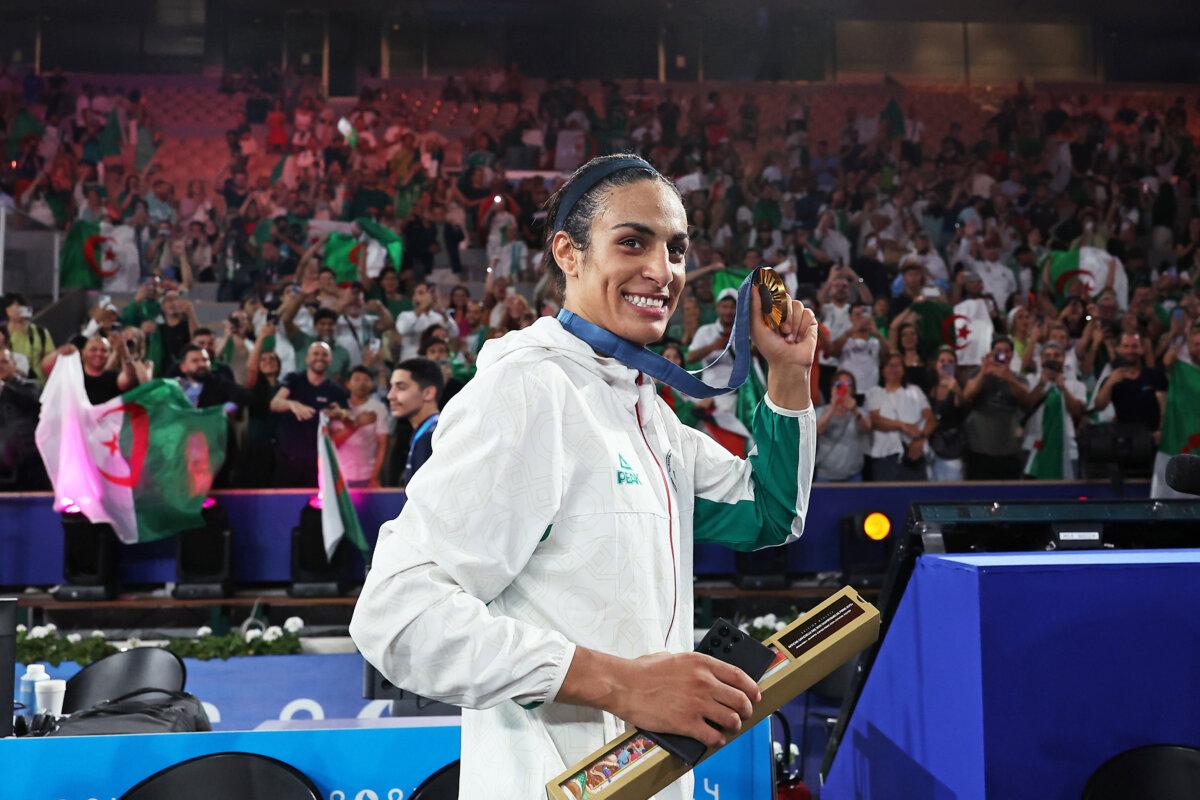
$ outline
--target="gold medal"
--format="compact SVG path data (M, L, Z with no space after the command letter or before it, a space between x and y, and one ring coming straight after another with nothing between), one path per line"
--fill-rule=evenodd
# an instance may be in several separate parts
M785 285L780 275L772 269L767 267L759 267L752 282L759 293L764 322L774 330L778 330L781 325L788 321L791 309L791 299L787 292Z

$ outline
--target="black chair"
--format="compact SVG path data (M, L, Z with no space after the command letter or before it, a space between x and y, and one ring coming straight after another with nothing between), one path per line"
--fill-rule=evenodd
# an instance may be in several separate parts
M1150 745L1127 750L1111 758L1099 767L1088 780L1082 795L1082 800L1192 800L1200 796L1200 748L1173 745Z
M460 760L455 760L435 772L420 784L408 800L458 800L459 792Z
M182 691L186 683L186 669L182 660L170 651L156 647L139 647L110 655L89 665L67 681L64 694L63 713L68 714L123 695L139 689L161 689L167 691Z
M315 784L303 772L277 759L253 753L227 752L197 757L166 768L141 781L122 795L120 800L267 800L321 800L321 795Z

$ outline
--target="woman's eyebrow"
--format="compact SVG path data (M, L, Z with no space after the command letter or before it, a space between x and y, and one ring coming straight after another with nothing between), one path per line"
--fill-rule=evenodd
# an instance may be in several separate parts
M658 235L654 228L639 222L627 221L613 226L613 230L624 227L628 227L644 235L654 237ZM690 236L685 232L677 232L670 237L671 241L687 240Z

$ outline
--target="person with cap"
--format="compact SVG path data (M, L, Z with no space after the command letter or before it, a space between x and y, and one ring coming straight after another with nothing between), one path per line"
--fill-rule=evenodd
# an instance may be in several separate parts
M737 308L738 290L733 287L726 287L718 293L716 307L718 320L700 327L693 338L686 357L687 362L703 364L703 379L711 385L726 385L732 373L732 365L730 359L719 357L729 344ZM737 397L735 392L713 398L710 425L705 428L728 449L738 455L744 455L751 433L736 414Z
M644 347L660 339L684 289L688 222L677 188L640 157L620 155L595 158L576 171L548 202L544 260L565 297L562 311L482 347L476 377L442 409L429 459L407 487L407 500L398 519L384 524L349 630L364 657L397 687L463 707L460 797L544 798L546 782L629 727L685 734L717 747L737 732L761 696L753 680L735 668L692 650L692 563L694 542L710 541L745 550L791 542L803 532L817 439L808 381L818 332L812 313L797 302L778 298L772 308L789 315L774 329L763 320L760 297L747 280L739 291L732 331L733 369L728 385L712 387ZM758 449L748 460L733 456L700 432L682 425L656 392L654 377L691 396L712 396L737 387L748 373L751 342L769 365L765 392L752 421ZM693 798L691 773L657 795L658 800Z

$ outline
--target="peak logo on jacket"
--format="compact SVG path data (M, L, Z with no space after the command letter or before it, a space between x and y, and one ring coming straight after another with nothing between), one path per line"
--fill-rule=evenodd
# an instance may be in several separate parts
M619 465L616 471L617 485L640 485L640 477L623 455L618 454Z

